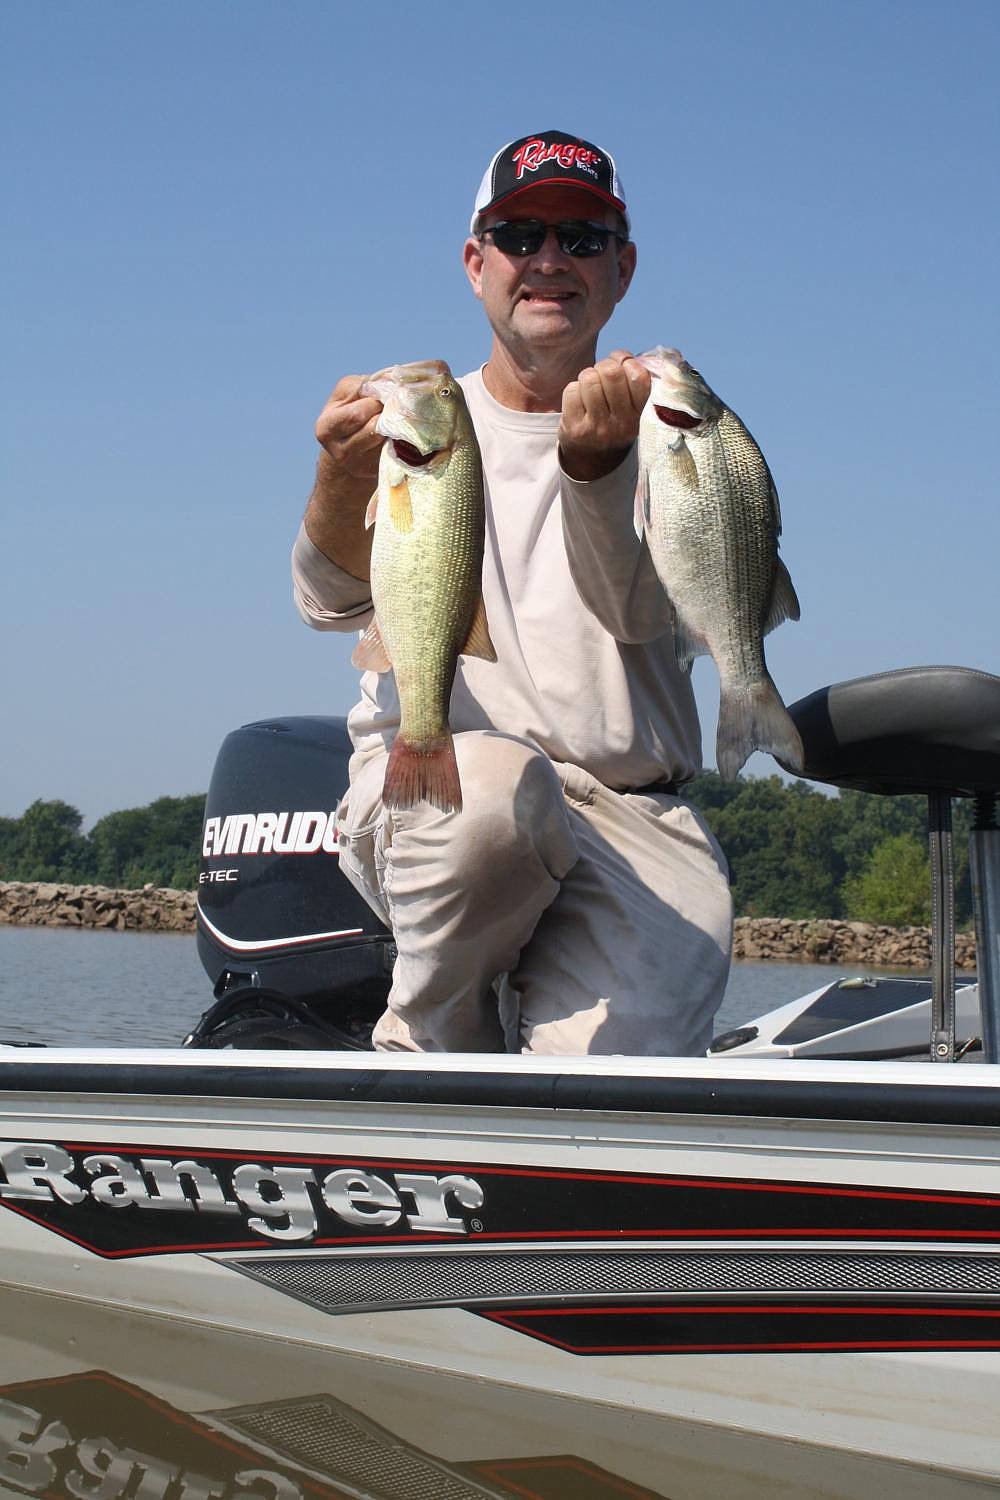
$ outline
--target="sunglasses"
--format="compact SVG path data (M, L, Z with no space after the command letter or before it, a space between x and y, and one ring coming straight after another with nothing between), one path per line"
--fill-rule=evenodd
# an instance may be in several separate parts
M582 220L568 220L551 225L535 218L501 222L487 227L477 236L481 240L490 235L497 249L507 255L522 257L538 253L550 229L554 232L560 249L565 254L578 259L602 255L612 237L622 244L627 243L627 236L606 226Z

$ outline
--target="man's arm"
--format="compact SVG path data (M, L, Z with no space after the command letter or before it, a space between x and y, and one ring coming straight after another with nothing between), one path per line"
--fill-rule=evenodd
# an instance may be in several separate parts
M560 429L560 449L563 532L572 575L583 602L609 633L622 642L640 643L657 639L671 628L672 612L647 547L635 528L636 446L640 417L652 384L649 372L625 351L617 351L580 374L564 391Z

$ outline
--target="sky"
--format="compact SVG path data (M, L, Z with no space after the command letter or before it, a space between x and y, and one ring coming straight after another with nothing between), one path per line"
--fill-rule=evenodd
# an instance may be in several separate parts
M442 357L461 373L486 359L489 331L461 270L461 249L479 177L499 146L530 131L557 127L597 142L618 158L640 258L634 284L603 336L599 352L677 345L758 437L782 497L783 550L803 612L767 639L768 665L787 703L827 684L899 666L947 662L1000 673L1000 509L997 499L999 5L995 1L717 0L710 6L639 0L627 7L576 3L353 7L313 0L7 1L0 12L0 293L3 322L0 625L0 815L19 816L35 798L67 800L91 823L106 812L206 789L220 740L241 723L278 714L346 713L358 694L351 638L308 631L291 605L287 559L315 470L314 420L338 377L408 360ZM693 668L709 768L713 766L718 676L707 658ZM770 775L775 762L755 754L746 773Z

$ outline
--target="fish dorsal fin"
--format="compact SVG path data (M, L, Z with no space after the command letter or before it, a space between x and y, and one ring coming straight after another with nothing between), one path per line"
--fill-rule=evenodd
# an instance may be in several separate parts
M782 524L779 497L773 479L768 470L769 490L769 497L772 515L776 536L780 536L782 531ZM798 618L798 613L791 618Z
M368 503L365 516L365 530L369 529L375 524L377 512L379 495L378 489L376 489L371 496Z
M786 619L796 620L800 619L800 607L794 587L786 566L782 561L778 559L769 605L762 632L767 635Z
M382 673L390 670L392 665L382 638L377 619L373 617L371 622L353 650L351 658L352 664L359 669Z
M478 597L467 639L459 654L478 657L494 663L498 658L490 636L484 601L481 592Z
M408 479L404 476L399 483L390 485L389 490L389 505L391 518L397 531L402 532L410 532L413 527L413 514Z

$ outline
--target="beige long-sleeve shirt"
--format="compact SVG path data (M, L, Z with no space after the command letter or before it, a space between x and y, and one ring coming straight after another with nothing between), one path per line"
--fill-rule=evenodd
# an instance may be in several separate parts
M592 483L571 481L558 467L558 413L525 413L507 409L490 397L478 370L461 380L481 449L486 485L487 521L482 593L498 662L460 657L449 716L453 731L492 728L524 738L555 760L576 764L613 789L642 786L666 775L681 783L701 770L700 733L690 678L676 667L667 601L634 523L635 449L613 474ZM317 550L301 528L292 558L294 597L303 619L316 630L364 630L373 609L366 589ZM400 720L394 675L368 673L361 678L361 698L348 717L351 735L358 751L390 744Z

